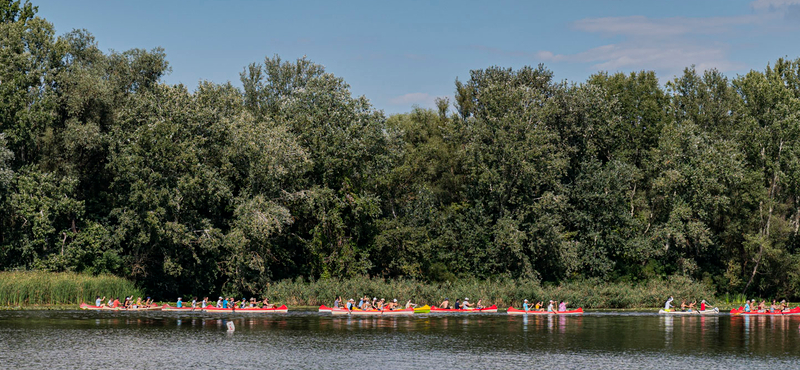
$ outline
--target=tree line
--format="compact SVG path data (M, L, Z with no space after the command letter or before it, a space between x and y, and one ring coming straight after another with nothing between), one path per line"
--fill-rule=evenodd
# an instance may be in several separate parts
M437 108L387 116L365 97L353 96L347 83L306 58L286 62L276 55L243 68L240 87L203 81L193 89L161 82L170 69L164 49L101 52L90 32L78 29L60 36L29 2L2 0L0 10L0 270L39 270L113 274L131 279L156 296L217 291L255 294L277 280L343 278L367 276L441 282L467 278L526 278L553 283L586 279L614 282L637 282L682 275L725 293L800 297L800 60L779 59L762 70L730 78L715 70L698 71L691 67L662 86L654 72L596 73L580 84L558 80L542 65L517 69L490 67L471 71L468 79L455 81L454 100L437 99Z

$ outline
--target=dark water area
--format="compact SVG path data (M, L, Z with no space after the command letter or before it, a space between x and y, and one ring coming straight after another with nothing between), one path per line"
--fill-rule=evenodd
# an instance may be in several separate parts
M688 367L710 369L750 368L779 366L785 369L800 369L800 317L757 317L719 316L665 317L652 314L618 313L591 313L575 317L522 317L503 314L435 314L406 317L336 317L315 312L294 312L256 316L246 314L222 315L151 312L0 311L0 368L79 368L84 369L145 368L306 369L352 368L409 369L482 368L487 369L542 368L638 369ZM235 332L227 331L228 320L235 324Z

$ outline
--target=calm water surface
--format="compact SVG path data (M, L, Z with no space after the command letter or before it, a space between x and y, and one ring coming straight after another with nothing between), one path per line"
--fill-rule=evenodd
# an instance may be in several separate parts
M440 315L420 315L392 318L358 318L338 317L312 312L294 312L255 317L242 314L228 316L200 314L55 311L0 311L0 368L80 368L84 369L139 368L175 368L325 369L332 368L427 369L454 368L464 369L559 368L626 368L630 369L687 367L713 369L780 367L784 369L800 369L800 317L663 317L651 314L589 313L581 317L517 317L504 314ZM227 321L234 321L236 331L227 332Z

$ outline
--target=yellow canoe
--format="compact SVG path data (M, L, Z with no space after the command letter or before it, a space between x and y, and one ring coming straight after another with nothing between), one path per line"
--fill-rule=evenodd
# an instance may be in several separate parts
M414 308L414 312L417 313L429 313L431 309L432 308L428 305L424 305L424 306Z

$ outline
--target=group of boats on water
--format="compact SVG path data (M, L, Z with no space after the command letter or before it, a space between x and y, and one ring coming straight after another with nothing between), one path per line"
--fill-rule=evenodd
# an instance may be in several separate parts
M84 310L115 311L165 311L188 312L229 313L288 313L288 308L285 304L279 306L269 303L268 298L258 302L255 298L238 300L220 297L216 303L209 301L207 297L199 302L196 297L189 303L184 303L180 297L174 307L168 304L158 305L149 298L143 301L139 298L135 302L132 297L126 297L124 304L113 298L106 301L98 296L94 305L81 303L80 308ZM404 306L399 305L396 298L388 303L383 299L362 297L357 304L352 298L346 302L337 297L332 307L321 305L317 311L334 315L377 316L397 316L427 313L498 313L497 305L484 306L481 300L474 304L469 303L469 299L457 300L452 306L447 298L437 306L424 305L419 307L409 300ZM534 305L529 305L526 298L521 309L510 307L505 312L510 315L582 315L585 311L581 308L571 309L567 308L568 302L563 301L559 303L551 300L545 309L543 302L538 302ZM800 307L789 308L785 301L767 306L764 301L757 305L755 301L748 300L743 307L735 308L730 311L730 315L800 316ZM674 298L670 297L658 313L662 315L718 315L721 311L716 307L712 307L704 299L698 308L695 302L687 304L684 300L679 308L671 306Z

